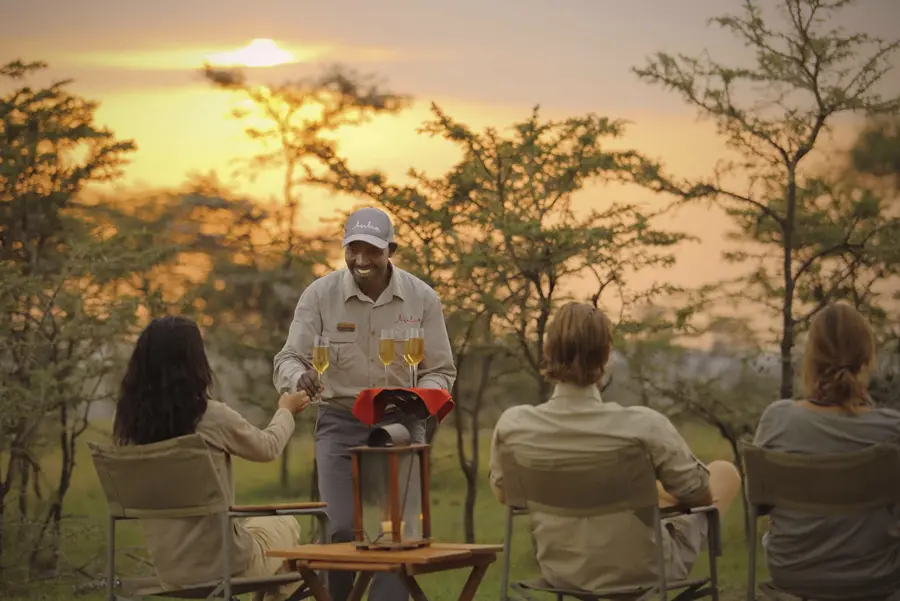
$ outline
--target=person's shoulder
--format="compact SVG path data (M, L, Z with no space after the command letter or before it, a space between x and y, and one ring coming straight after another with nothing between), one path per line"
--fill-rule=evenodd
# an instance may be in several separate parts
M524 404L509 407L502 412L496 423L495 429L499 430L508 428L513 426L522 419L534 413L538 410L536 406Z
M307 288L315 290L327 289L336 286L341 286L344 276L347 272L347 268L345 267L328 273L313 280Z
M317 278L308 284L303 293L305 295L312 294L318 297L325 295L331 291L342 288L343 282L343 278L347 271L345 267L326 274Z
M429 299L440 299L433 287L417 276L394 265L394 275L398 277L401 281L401 285L407 289L412 291L417 295Z
M650 426L667 426L671 425L671 420L664 414L652 408L641 405L631 405L629 406L621 406L622 415L634 419L636 423L640 423Z
M234 410L225 403L214 399L209 399L207 402L207 407L201 420L201 423L205 421L213 421L225 415L231 414Z
M776 416L782 415L793 410L797 407L796 401L792 399L780 399L770 404L764 409L760 419L760 421Z
M197 425L197 432L203 434L221 428L222 423L227 421L233 411L226 403L217 400L209 399L207 402L207 407Z

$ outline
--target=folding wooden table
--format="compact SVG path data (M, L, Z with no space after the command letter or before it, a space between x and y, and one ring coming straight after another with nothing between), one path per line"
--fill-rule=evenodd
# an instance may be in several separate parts
M316 601L332 601L316 570L352 571L358 572L348 601L361 601L364 594L374 574L380 572L396 573L400 576L414 601L429 601L416 580L419 575L459 569L470 568L470 573L459 596L459 601L472 601L488 567L503 549L502 545L476 545L449 543L433 543L429 546L410 550L358 550L350 543L304 545L288 549L269 550L268 556L284 559L290 570L301 574Z

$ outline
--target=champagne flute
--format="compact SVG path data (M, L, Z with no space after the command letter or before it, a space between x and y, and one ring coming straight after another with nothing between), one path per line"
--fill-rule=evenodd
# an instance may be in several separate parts
M424 330L421 328L408 328L407 335L404 344L404 357L411 370L411 387L415 387L417 383L417 371L419 363L424 359Z
M379 358L384 365L385 383L385 388L388 388L388 367L393 361L395 357L395 348L394 331L391 329L382 329L379 344Z
M312 359L313 367L317 372L321 381L325 372L328 368L330 364L330 343L327 337L319 335L315 337ZM321 401L321 392L319 398Z

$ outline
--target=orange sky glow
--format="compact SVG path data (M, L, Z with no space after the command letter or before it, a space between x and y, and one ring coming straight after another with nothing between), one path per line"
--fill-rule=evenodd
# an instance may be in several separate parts
M203 64L247 66L253 79L276 84L338 63L381 76L390 90L413 95L414 106L398 115L377 118L369 125L340 133L341 151L359 168L378 168L399 179L411 166L435 175L447 170L460 156L452 144L417 134L433 100L455 119L476 127L505 127L528 116L533 105L541 103L544 118L560 118L590 112L631 122L618 146L629 146L662 160L669 171L685 177L704 177L727 152L712 124L702 121L673 94L640 82L630 69L657 50L695 54L711 47L723 61L740 61L748 56L737 42L706 24L710 17L740 9L739 0L693 0L690 4L640 0L627 3L550 3L537 0L500 0L487 4L472 0L438 4L393 0L382 3L347 0L341 10L318 4L273 0L253 7L237 5L224 12L213 0L161 0L155 4L84 0L79 3L60 3L50 12L28 2L0 24L0 60L47 60L51 67L48 77L75 79L74 90L101 102L96 118L123 139L134 139L139 146L117 187L123 191L179 187L191 173L216 172L222 182L256 199L277 197L281 183L278 171L252 179L234 173L235 161L259 150L245 137L243 123L230 118L237 97L206 85L199 72ZM718 210L689 206L666 218L665 225L699 237L702 242L685 244L678 252L678 265L664 273L644 273L633 282L639 288L661 279L690 286L717 281L734 270L720 258L729 222ZM582 208L616 199L662 207L670 200L633 187L589 186L576 197ZM315 189L304 191L303 222L319 223L360 202ZM870 0L846 25L888 37L895 0ZM834 144L845 147L853 130L838 126Z

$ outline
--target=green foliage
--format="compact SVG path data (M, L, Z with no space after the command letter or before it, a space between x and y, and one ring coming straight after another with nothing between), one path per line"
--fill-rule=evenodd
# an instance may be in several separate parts
M892 114L900 110L900 97L884 97L876 90L891 68L890 62L900 43L884 41L864 33L848 33L836 25L848 1L781 0L777 17L765 14L758 1L745 0L741 14L712 19L714 23L743 42L756 55L752 67L720 64L707 55L697 58L659 53L634 72L645 81L676 92L703 117L714 121L735 157L720 162L711 178L682 183L664 175L658 165L645 165L638 178L653 189L676 194L684 201L710 200L721 206L737 225L736 240L752 243L725 257L753 268L740 282L734 297L757 302L779 318L783 362L781 395L791 398L794 378L791 356L797 334L804 329L813 315L832 300L846 299L877 318L882 300L876 282L896 275L897 241L895 215L887 211L886 200L863 186L808 171L805 160L838 114L850 112L872 115Z
M23 86L0 98L0 222L0 260L12 260L35 269L39 262L42 269L59 269L63 256L50 257L53 247L61 242L57 234L63 227L63 210L88 182L108 181L118 176L125 154L135 148L132 142L116 140L110 131L95 126L92 121L97 104L70 94L67 90L68 81L60 81L40 89ZM45 64L14 62L0 68L0 76L16 80L24 78L42 69Z
M87 427L87 411L91 403L114 394L105 378L119 370L119 344L133 332L141 310L145 308L143 296L131 284L136 274L145 273L169 257L167 246L142 247L141 232L101 223L92 207L76 203L78 195L90 184L115 178L133 144L116 140L111 132L93 125L94 104L66 91L67 82L56 82L45 88L18 87L0 100L0 208L0 410L0 587L11 577L56 570L63 505L75 465L75 442ZM0 75L18 81L43 68L44 64L15 62L0 68ZM47 473L42 458L48 446L56 445L64 460L58 473Z
M389 185L381 174L357 175L341 160L332 161L333 176L322 181L339 190L360 194L378 201L397 217L402 260L435 286L452 312L448 319L460 337L455 343L458 355L465 351L476 329L482 343L490 331L491 343L516 352L537 384L537 399L545 398L548 387L541 373L543 339L552 310L560 303L574 298L571 289L578 280L590 277L597 285L587 301L616 308L626 325L629 310L670 289L663 285L638 293L629 291L623 280L641 269L666 266L673 262L672 248L686 237L654 228L653 215L631 205L609 201L602 210L575 206L573 195L588 181L618 180L643 163L637 153L606 150L605 143L621 135L623 124L592 115L560 121L542 121L536 108L529 119L511 126L505 135L492 128L477 133L433 106L433 118L422 127L422 133L442 137L460 147L464 157L442 178L430 178L421 172L411 171L412 186Z
M894 116L890 118L878 118L870 120L859 136L851 151L852 164L855 170L864 174L891 179L896 190L900 189L900 118Z

